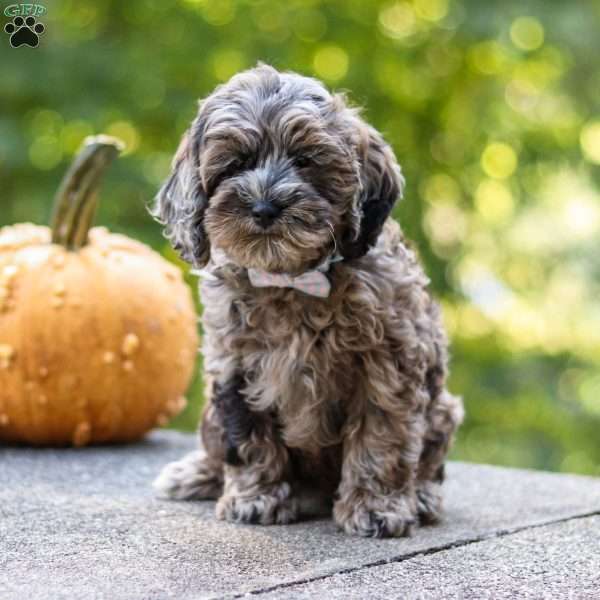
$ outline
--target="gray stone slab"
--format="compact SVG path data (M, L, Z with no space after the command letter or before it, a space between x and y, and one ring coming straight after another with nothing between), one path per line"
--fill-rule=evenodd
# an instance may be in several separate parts
M417 598L421 600L470 600L492 599L496 600L522 598L557 600L600 599L600 517L596 516L548 525L501 537L377 567L365 568L349 573L336 575L305 584L295 585L259 595L262 600L273 600L280 598L295 600L312 600L316 598L334 598L338 600L388 600L392 598Z
M450 464L446 489L446 521L440 526L419 529L412 539L376 540L347 537L338 531L330 520L311 521L284 527L237 526L214 520L214 502L178 503L155 499L149 483L163 465L195 447L194 436L159 431L139 445L75 450L36 450L0 447L0 596L1 600L49 598L106 598L111 600L164 598L195 599L256 591L402 558L522 528L600 511L600 480L466 464Z

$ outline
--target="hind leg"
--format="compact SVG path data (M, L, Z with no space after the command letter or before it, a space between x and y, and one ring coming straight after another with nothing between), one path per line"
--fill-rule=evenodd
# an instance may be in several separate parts
M455 432L463 418L463 411L462 400L443 389L432 404L427 414L427 428L417 474L417 484L416 488L417 502L417 510L420 521L425 524L434 523L440 520L442 503L441 487L444 480L444 462Z
M176 500L186 500L215 499L219 498L223 490L223 459L224 451L222 439L222 429L213 406L210 401L203 417L200 435L200 448L186 455L180 460L167 464L152 484L159 496Z

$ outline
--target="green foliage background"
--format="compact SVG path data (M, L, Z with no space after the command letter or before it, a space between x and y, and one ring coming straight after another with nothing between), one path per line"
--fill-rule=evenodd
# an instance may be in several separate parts
M98 222L146 242L176 261L144 207L168 172L170 157L196 109L196 101L237 71L261 61L321 78L333 88L344 89L394 146L407 178L406 194L395 215L422 255L453 340L452 390L465 396L468 417L456 443L454 458L600 475L600 329L598 236L600 232L600 72L596 66L600 50L600 5L596 2L429 0L386 2L363 0L252 0L120 1L73 0L47 3L46 31L38 48L10 48L7 35L0 40L0 225L26 221L47 222L53 192L84 136L105 131L125 139L129 150L112 169L104 186ZM190 392L190 407L173 425L192 430L202 398L199 380Z

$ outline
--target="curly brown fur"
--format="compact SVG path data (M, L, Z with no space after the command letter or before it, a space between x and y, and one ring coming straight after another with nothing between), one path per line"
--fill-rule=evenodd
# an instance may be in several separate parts
M444 458L463 413L460 400L446 391L447 344L437 308L426 291L428 282L395 222L388 218L403 182L394 154L378 133L362 121L341 95L332 95L316 80L261 65L238 75L205 99L174 160L173 172L158 196L155 211L176 249L208 274L201 286L204 332L203 347L207 401L201 432L201 451L167 467L156 483L163 494L176 498L218 497L217 517L238 522L287 523L297 519L307 506L333 506L334 519L346 532L366 536L407 536L416 523L439 519ZM328 298L317 298L289 288L255 288L250 284L247 268L296 274L313 269L336 251L344 257L327 273L333 287ZM263 205L270 209L265 221L256 218Z

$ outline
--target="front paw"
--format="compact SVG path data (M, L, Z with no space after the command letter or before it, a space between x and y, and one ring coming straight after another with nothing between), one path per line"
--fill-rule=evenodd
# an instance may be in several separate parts
M269 525L274 524L287 524L298 520L298 504L296 499L292 497L289 484L283 483L272 487L263 493L248 496L237 494L225 495L220 498L216 506L216 515L218 519L237 523Z
M336 523L348 534L375 538L411 536L415 521L416 508L414 497L407 494L399 493L379 496L368 492L361 491L352 493L342 498L335 503L333 512Z

